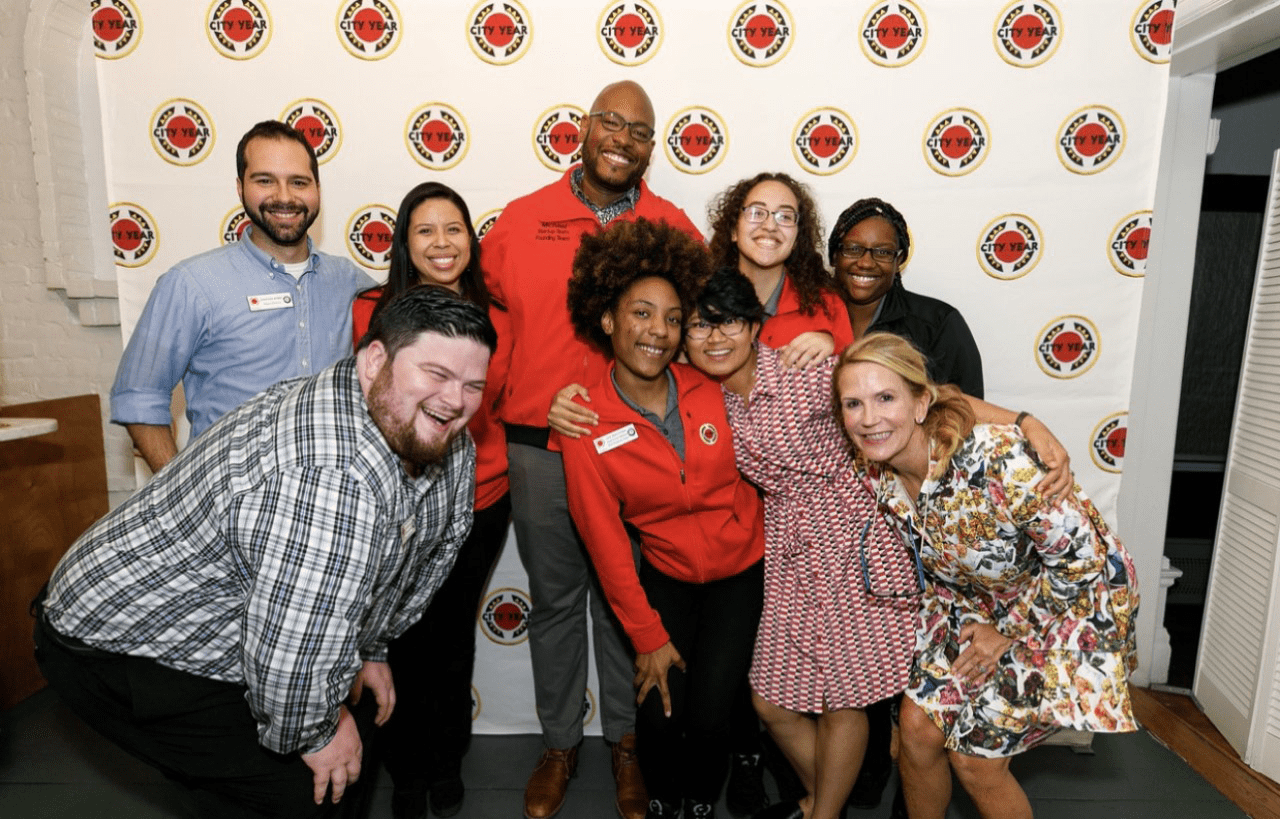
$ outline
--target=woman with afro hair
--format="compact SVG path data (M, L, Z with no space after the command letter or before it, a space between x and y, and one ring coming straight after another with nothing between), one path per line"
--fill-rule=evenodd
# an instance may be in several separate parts
M570 511L594 564L606 596L636 652L638 756L650 798L648 817L710 817L728 769L728 733L732 694L748 668L762 603L764 534L760 499L735 466L733 442L719 386L691 367L675 362L694 293L711 272L704 247L668 224L640 220L615 223L597 235L584 237L574 260L567 301L575 329L614 358L606 374L587 388L598 425L580 439L552 433L563 454ZM637 568L628 527L639 537L640 560Z

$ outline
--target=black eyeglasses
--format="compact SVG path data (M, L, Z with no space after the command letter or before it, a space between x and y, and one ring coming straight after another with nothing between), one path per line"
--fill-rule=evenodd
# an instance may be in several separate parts
M871 596L881 598L904 598L915 597L923 594L926 583L924 572L920 557L920 538L913 521L909 519L902 521L912 543L904 543L900 537L893 538L912 555L916 582L915 588L909 590L897 589L873 585L867 543L870 531L876 519L876 515L868 518L862 529L859 547L859 556L864 589ZM886 567L875 572L877 581L888 581L890 572ZM892 557L888 555L877 555L877 564L882 563Z
M722 335L729 337L735 337L741 334L748 324L743 318L732 318L717 322L710 322L703 320L692 321L685 326L685 333L688 339L699 340L708 339L714 330L719 329Z
M603 112L592 112L587 116L598 118L602 126L608 131L617 132L627 128L632 138L640 142L648 142L654 140L655 130L647 124L639 121L628 121L616 112L610 111Z
M886 263L895 260L900 255L901 250L897 248L885 248L881 247L869 248L854 244L847 244L840 247L839 252L841 256L855 261L862 258L865 254L870 253L874 261L881 263Z
M774 211L770 211L765 206L755 204L746 206L741 210L747 221L751 223L762 223L772 214L776 225L780 227L793 227L798 224L799 216L795 210L784 208Z

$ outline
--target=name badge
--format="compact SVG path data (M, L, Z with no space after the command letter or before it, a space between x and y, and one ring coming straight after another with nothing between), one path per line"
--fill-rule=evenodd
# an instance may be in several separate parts
M249 308L252 312L282 309L291 309L295 307L292 293L273 293L262 295L253 295L247 296Z
M603 436L596 438L592 441L599 455L639 439L635 424L628 424Z

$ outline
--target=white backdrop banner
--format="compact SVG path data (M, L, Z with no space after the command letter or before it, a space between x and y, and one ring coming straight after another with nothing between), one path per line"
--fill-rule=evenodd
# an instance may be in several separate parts
M508 202L553 180L577 158L577 123L600 88L621 78L639 81L655 102L659 142L647 178L655 191L682 206L705 231L707 201L738 179L766 170L785 171L809 183L827 225L854 199L878 195L901 209L911 226L913 253L904 274L908 289L944 299L962 310L982 351L988 399L1044 418L1069 448L1078 479L1112 521L1121 477L1134 346L1151 219L1175 0L1003 0L719 2L544 0L215 0L207 6L151 0L91 0L112 221L126 339L156 278L175 262L237 237L245 221L235 194L234 151L240 135L262 118L282 118L305 132L320 156L324 207L312 233L323 251L348 255L381 279L397 203L415 183L436 178L462 192L481 228ZM511 542L479 610L475 706L477 731L537 732L526 643L528 586ZM593 671L584 713L588 732L598 734Z

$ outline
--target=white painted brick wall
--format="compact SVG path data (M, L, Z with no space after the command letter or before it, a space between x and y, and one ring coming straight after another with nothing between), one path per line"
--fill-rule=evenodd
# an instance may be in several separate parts
M0 406L97 392L102 400L109 486L113 507L131 493L136 485L131 446L123 429L107 422L108 394L122 349L119 326L84 326L81 316L110 320L114 307L96 299L82 307L60 290L49 290L50 275L44 260L24 63L24 41L29 3L0 3ZM80 139L77 118L64 108L49 127L58 134L53 146L76 144ZM55 156L54 173L62 181L84 177L76 164L59 166ZM91 259L88 249L63 248L72 259ZM58 189L62 201L83 188L71 184ZM84 201L69 209L83 225L86 206ZM72 296L95 287L71 284ZM73 92L58 98L66 105L75 105ZM68 81L74 81L74 68L68 68ZM105 282L102 291L109 292L114 288ZM62 274L59 270L52 279L58 283Z

